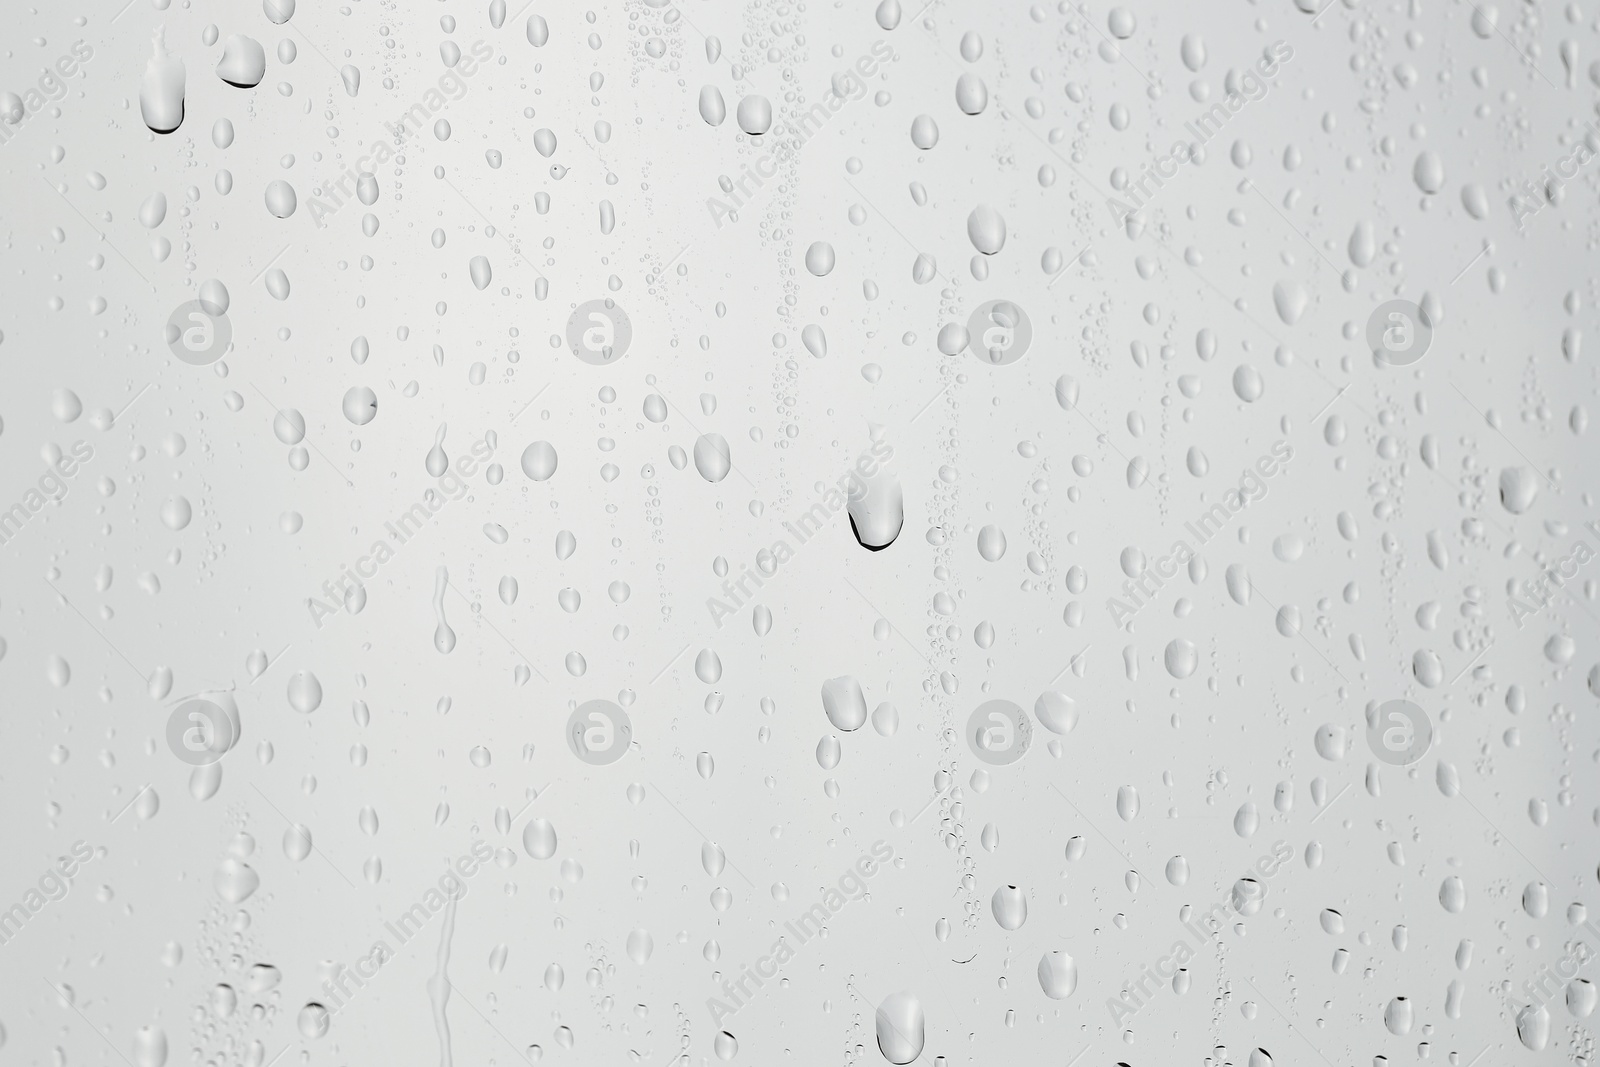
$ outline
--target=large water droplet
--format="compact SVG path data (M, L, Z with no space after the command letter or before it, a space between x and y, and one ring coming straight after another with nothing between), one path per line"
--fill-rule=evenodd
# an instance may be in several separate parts
M1027 915L1027 903L1026 894L1016 885L1004 885L997 889L991 900L991 908L995 919L1002 929L1013 931L1019 928L1025 922Z
M432 602L436 618L436 626L433 637L433 643L436 650L442 654L447 654L452 651L456 643L456 635L446 620L444 601L449 582L447 567L437 566L435 588Z
M722 664L718 655L711 649L707 648L701 650L697 655L694 666L696 676L703 682L707 684L715 684L722 676Z
M977 543L978 552L983 559L989 562L996 562L1004 556L1007 544L1004 534L996 525L990 524L981 528L978 534Z
M693 456L696 469L706 481L716 483L724 479L731 470L731 454L728 442L720 434L708 433L700 436L695 442Z
M876 1009L876 1036L880 1052L891 1064L902 1065L910 1064L922 1055L925 1039L925 1013L918 999L909 992L896 992L885 998Z
M310 854L312 847L312 839L310 829L302 824L297 823L291 825L285 832L283 839L283 849L286 856L291 859L297 861L303 860Z
M820 691L825 713L829 721L835 728L845 732L855 731L865 723L867 716L866 698L858 681L852 676L841 676L825 681Z
M322 686L314 673L307 671L299 671L290 677L287 687L287 696L291 707L300 713L309 714L318 708L323 698Z
M1551 1018L1548 1008L1541 1004L1530 1004L1520 1010L1516 1017L1515 1024L1518 1038L1525 1047L1533 1051L1543 1051L1549 1043L1551 1024Z
M433 445L425 457L425 468L430 475L437 478L442 476L449 470L449 458L442 446L447 432L447 424L441 424L437 430Z
M1164 664L1169 674L1176 679L1184 679L1193 674L1198 665L1198 651L1192 642L1183 638L1175 638L1166 645L1164 656Z
M970 116L975 116L981 113L986 107L988 100L987 86L981 78L970 72L965 72L958 78L955 95L958 108L964 113Z
M225 82L238 88L252 88L260 83L264 75L266 60L262 45L251 37L240 35L232 35L225 40L223 55L217 67L217 74Z
M133 1042L133 1058L135 1067L163 1067L168 1057L168 1040L164 1030L157 1026L143 1026L135 1032Z
M1041 958L1037 970L1037 976L1042 990L1050 999L1061 1000L1069 996L1077 989L1078 979L1078 966L1073 957L1063 951L1046 951Z
M1078 716L1074 700L1066 694L1052 690L1042 692L1035 702L1035 715L1046 728L1057 734L1067 734L1076 724Z
M636 964L643 965L649 961L654 949L654 942L652 936L645 930L641 928L636 928L629 933L626 942L626 949L628 957Z
M185 108L185 68L183 62L166 49L163 27L158 28L154 36L152 57L147 63L141 83L139 96L141 116L147 127L157 134L170 134L182 124Z
M302 1007L297 1015L296 1024L299 1031L303 1036L313 1039L322 1037L328 1032L331 1021L331 1014L321 1003L309 1002Z
M899 479L891 473L881 469L872 476L858 481L852 479L847 505L853 535L859 544L870 551L881 551L895 542L904 525L904 496Z
M526 447L521 456L520 463L523 472L532 480L541 482L549 479L554 473L557 467L557 452L549 441L535 441Z
M252 895L260 884L260 877L252 868L235 858L230 857L223 860L213 877L213 888L224 902L231 905L237 905Z
M713 127L719 126L726 118L726 107L724 99L719 89L715 85L707 84L701 88L698 101L699 114L706 123Z
M823 277L832 272L836 262L836 255L834 249L830 243L822 241L812 242L805 254L805 265L809 273L817 277Z
M1119 816L1123 821L1128 822L1137 816L1140 806L1140 799L1136 787L1129 785L1124 785L1119 787L1116 799L1116 809Z
M995 210L989 206L980 204L972 211L967 220L967 233L972 244L981 254L995 256L1004 246L1007 234L1004 218Z
M1538 483L1536 474L1528 467L1506 467L1501 470L1499 477L1499 496L1503 507L1512 514L1524 514L1532 504L1538 493Z
M351 387L345 394L342 403L343 413L349 422L357 426L366 425L375 418L377 409L377 398L373 390L365 386Z
M529 856L537 860L550 859L557 849L557 835L549 821L543 818L534 818L529 821L522 833L523 847Z
M1445 173L1442 160L1438 153L1431 150L1425 150L1417 156L1413 166L1413 178L1418 188L1426 194L1436 194L1443 188L1445 181Z
M490 283L492 279L492 270L488 257L481 255L473 257L469 263L469 275L474 286L479 290L484 290Z

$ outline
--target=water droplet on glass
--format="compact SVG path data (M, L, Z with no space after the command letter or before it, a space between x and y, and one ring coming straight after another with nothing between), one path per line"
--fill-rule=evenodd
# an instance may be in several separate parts
M536 441L526 447L521 456L520 464L523 471L530 479L540 482L548 480L554 473L557 467L557 454L553 445L547 441Z
M698 106L699 114L706 123L713 127L719 126L726 119L726 106L722 94L716 86L708 84L701 88L699 95Z
M1013 931L1021 927L1027 918L1027 901L1025 893L1016 885L1005 885L996 890L991 900L991 909L995 919L1002 929Z
M866 721L868 714L865 695L859 682L852 676L841 676L824 681L821 692L824 710L829 722L837 729L846 732L852 732L860 728Z
M183 62L166 49L163 27L158 28L154 36L152 57L147 63L141 83L139 97L141 116L147 127L157 134L170 134L180 126L184 118L185 70Z
M441 424L437 430L433 445L425 457L425 468L432 477L441 477L449 470L449 458L442 446L447 430L447 424Z
M700 436L695 442L693 454L696 469L706 481L716 483L724 479L731 470L731 454L728 442L720 434L708 433Z
M308 671L298 671L290 677L287 687L287 697L291 708L303 714L309 714L318 708L323 698L323 691L320 683L315 674Z
M557 834L549 821L543 818L532 818L522 831L522 844L529 856L537 860L549 859L554 855L557 845Z
M224 43L223 55L217 67L217 74L225 82L238 88L252 88L260 83L264 75L266 62L265 52L261 44L252 38L241 35L231 35Z
M736 120L739 127L746 135L759 136L764 134L771 128L773 112L771 102L759 93L742 98L736 109Z
M922 1055L925 1039L925 1013L919 1000L909 992L897 992L885 997L876 1010L875 1029L878 1046L883 1056L892 1064L908 1065Z
M449 582L448 569L441 565L436 568L436 577L435 588L432 602L436 619L436 627L433 637L433 643L436 650L442 654L446 654L453 650L456 643L456 636L446 620L444 605L444 600Z
M1059 1000L1067 998L1076 990L1078 982L1078 967L1075 959L1063 950L1046 951L1042 956L1038 965L1037 976L1042 990L1050 999Z

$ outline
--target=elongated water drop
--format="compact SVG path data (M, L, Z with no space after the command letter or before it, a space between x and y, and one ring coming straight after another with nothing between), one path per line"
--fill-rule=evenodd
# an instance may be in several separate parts
M455 647L456 635L447 623L444 608L444 599L449 580L447 568L441 565L436 570L436 580L433 605L437 620L433 640L436 650L443 654L448 654Z
M472 258L469 264L469 272L472 283L478 290L483 290L489 285L492 278L492 271L490 263L486 256L479 255Z
M865 695L859 682L852 676L841 676L825 681L820 692L826 717L835 728L847 732L852 732L860 728L866 721L868 715Z
M905 511L903 491L899 479L890 472L881 469L872 476L859 481L851 480L847 506L852 532L858 544L872 552L881 551L894 543L903 528Z
M714 483L722 481L731 470L731 451L728 443L722 435L714 433L700 435L695 443L693 453L696 469L706 481Z
M441 424L436 433L433 446L425 456L425 467L428 473L434 477L441 477L449 470L449 459L442 446L447 430L447 424Z
M152 58L147 62L139 93L141 116L147 127L157 134L171 134L181 125L185 112L185 89L186 73L183 61L167 51L164 38L164 26L154 34Z
M135 1032L133 1044L134 1060L136 1067L163 1067L168 1057L168 1040L164 1031L158 1026L144 1026Z
M925 1041L925 1013L918 999L910 992L897 992L886 997L876 1009L875 1030L880 1053L891 1063L898 1065L910 1064L922 1055Z
M712 127L720 126L725 119L727 111L724 99L720 91L715 85L707 84L700 89L698 103L698 111L703 120Z
M824 331L819 325L809 324L802 329L802 342L813 357L820 359L827 355L827 341Z
M753 94L742 99L736 109L736 120L739 127L743 132L751 136L759 136L764 134L772 127L773 109L769 100L763 95Z

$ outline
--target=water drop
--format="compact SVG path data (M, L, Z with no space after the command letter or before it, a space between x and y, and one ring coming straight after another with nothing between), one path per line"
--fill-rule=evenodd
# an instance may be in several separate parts
M425 468L430 475L437 478L442 476L449 470L449 459L442 446L447 430L447 424L441 424L436 432L433 446L425 456Z
M702 434L696 441L692 452L696 469L706 481L714 483L719 482L727 476L731 469L731 454L728 442L719 433Z
M442 654L448 654L456 645L456 635L446 621L444 606L444 599L449 581L447 568L441 565L436 568L436 577L435 588L432 602L436 618L436 627L433 637L433 643L436 650Z
M166 49L163 27L156 30L153 42L153 54L144 71L139 96L141 115L147 127L157 134L170 134L180 126L184 118L185 70L183 62Z
M892 1064L908 1065L922 1055L925 1041L925 1013L919 1000L909 992L896 992L885 998L876 1009L875 1029L878 1046L883 1056Z
M224 44L223 55L217 67L217 74L225 82L238 88L252 88L259 84L264 75L266 62L265 52L261 44L248 36L231 35Z
M555 830L548 820L541 818L534 818L529 821L522 833L522 844L529 856L537 860L549 859L554 855L557 845L557 838Z
M526 447L521 456L520 464L525 475L534 481L540 482L548 480L554 473L557 467L557 454L555 448L547 441L536 441Z

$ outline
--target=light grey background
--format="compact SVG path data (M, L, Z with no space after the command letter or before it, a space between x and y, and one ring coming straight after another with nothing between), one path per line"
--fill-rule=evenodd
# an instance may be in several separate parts
M64 93L2 143L5 297L0 306L0 506L21 501L56 448L87 441L95 456L0 552L2 907L82 839L97 856L0 951L0 1055L18 1063L137 1063L216 1063L517 1062L717 1062L709 999L880 838L898 857L732 1021L737 1063L880 1062L873 1012L890 992L911 991L927 1013L923 1063L1245 1062L1258 1047L1281 1063L1526 1063L1594 1055L1589 1028L1552 997L1549 1045L1526 1048L1505 998L1563 954L1595 892L1595 571L1518 627L1507 589L1591 534L1591 444L1571 427L1594 401L1593 326L1594 163L1518 231L1507 197L1565 155L1595 112L1596 12L1586 5L1432 3L1139 2L1117 53L1109 8L938 2L884 30L869 4L624 3L512 10L495 30L484 4L309 4L276 26L257 4L13 8L0 86L21 92L78 39L95 50ZM857 545L843 510L760 591L773 629L758 637L746 606L715 627L716 556L738 574L873 443L892 444L906 527L882 553ZM442 915L314 1038L296 1025L332 963L351 963L479 837L499 851L455 911L446 1038L429 1007ZM493 432L503 483L482 475L369 582L365 610L314 623L305 603L433 485L423 463L441 423L452 460ZM759 91L783 118L808 109L879 40L896 56L720 228L705 203L767 151L737 130L737 101ZM1196 954L1192 985L1116 1023L1105 1002L1184 935L1180 907L1209 908L1278 840L1293 849L1257 913ZM1295 458L1204 552L1205 578L1179 575L1121 632L1107 611L1130 547L1153 561L1279 439ZM1158 196L1132 239L1105 207L1115 168L1140 169L1277 40L1294 58ZM495 50L433 130L378 172L380 198L314 223L310 200L442 76L441 42ZM979 779L962 728L983 700L1033 701L1051 687L1076 700L1078 726ZM233 686L244 732L207 800L164 740L178 698ZM212 368L179 363L161 334L169 313L212 277L228 286L234 350ZM939 329L1002 297L1027 309L1034 345L1002 368L938 350ZM845 674L899 710L899 731L843 733L840 765L819 768L823 682ZM1385 368L1365 348L1367 314L1388 298L1441 308L1431 352L1413 368ZM605 768L579 763L560 732L572 706L597 697L627 702L638 747ZM1402 696L1434 718L1434 749L1408 771L1379 764L1365 745L1365 708ZM614 367L589 366L564 348L571 308L610 294L633 321L633 346ZM157 27L188 70L183 126L158 138L141 124L138 90ZM261 41L268 73L253 91L222 83L204 29ZM1005 217L1008 240L977 280L966 220L981 203ZM727 438L734 469L717 483L670 461L707 432ZM305 415L310 465L297 471L271 425L280 406ZM1034 976L1042 953L1076 959L1077 991L1051 1001ZM231 856L260 875L253 896L226 904L214 876ZM1539 482L1532 507L1512 515L1498 497L1503 468ZM989 902L1008 883L1028 896L1027 922L1003 931ZM517 460L535 439L557 448L556 475L531 482ZM434 580L443 565L454 650L435 651ZM353 427L340 401L356 385L376 391L377 419ZM957 110L955 81L969 71L987 83L982 114ZM536 817L557 831L555 856L531 858L521 832ZM320 679L322 704L306 715L286 695L298 671ZM299 193L294 216L269 215L264 188L281 177ZM1163 654L1179 638L1196 646L1198 669L1175 679ZM1420 153L1437 153L1445 185L1428 196L1413 176ZM712 128L696 108L703 84L726 97L728 120ZM813 241L831 242L838 262L819 279L803 263ZM283 847L291 823L308 826L316 850L297 862ZM1238 563L1255 586L1246 606L1228 596L1224 573ZM938 146L919 151L908 131L922 113L938 122ZM1376 258L1357 270L1350 235L1369 224ZM1232 387L1243 363L1265 383L1249 404ZM1008 539L996 563L975 547L990 523ZM1275 308L1274 286L1307 301L1294 323ZM154 231L137 214L156 191L170 207ZM1384 1025L1395 997L1413 1005L1407 1033ZM717 878L699 860L706 837L727 852ZM250 992L256 964L282 972L276 989ZM1548 884L1548 913L1523 907L1529 883ZM162 521L173 496L193 507L182 530ZM1450 876L1465 885L1464 910L1440 905ZM723 664L714 684L695 674L702 648ZM1204 39L1205 64L1183 63L1184 36ZM642 965L626 949L635 929L655 943ZM820 360L800 340L814 322L828 337ZM1078 380L1077 408L1056 402L1061 375ZM270 266L290 278L283 302L261 280ZM219 983L241 998L228 1018L213 1008ZM660 425L641 413L652 392L671 407ZM467 274L478 254L494 268L484 291ZM1482 187L1487 218L1467 211L1465 186ZM1181 888L1163 874L1178 854L1192 873ZM549 21L542 48L524 30L530 13ZM1244 804L1260 811L1252 836L1234 829ZM941 274L913 282L919 251ZM336 69L361 69L353 98Z

